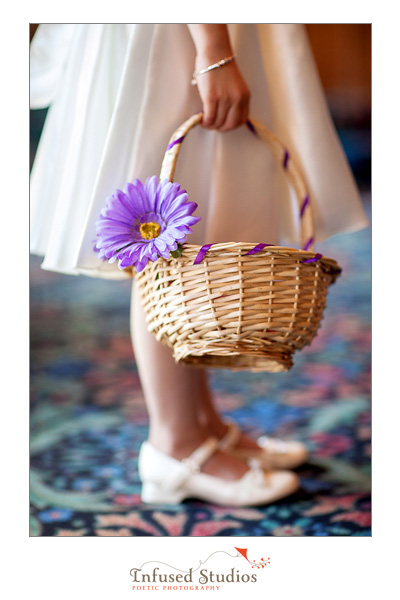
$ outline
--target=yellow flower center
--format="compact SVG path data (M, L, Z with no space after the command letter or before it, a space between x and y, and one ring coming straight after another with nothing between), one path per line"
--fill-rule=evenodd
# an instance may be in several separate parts
M140 226L140 233L142 238L148 240L152 239L159 236L161 231L161 226L157 223L152 222L148 222L146 223L142 223Z

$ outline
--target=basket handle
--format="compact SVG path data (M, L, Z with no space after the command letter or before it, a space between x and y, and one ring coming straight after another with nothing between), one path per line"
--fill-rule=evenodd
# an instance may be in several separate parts
M310 205L310 201L306 186L300 172L289 153L287 149L278 138L267 129L252 119L247 122L249 129L267 145L276 159L282 166L289 182L293 186L298 200L301 235L301 246L303 250L313 251L314 233L313 219ZM174 174L177 160L181 145L185 137L190 130L202 121L203 113L197 113L184 122L181 126L177 128L171 137L163 159L160 175L160 180L167 179L172 182Z

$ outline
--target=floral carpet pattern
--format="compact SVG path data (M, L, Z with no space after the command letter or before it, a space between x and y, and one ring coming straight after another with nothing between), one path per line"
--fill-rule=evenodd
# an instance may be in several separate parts
M147 438L148 420L129 336L130 281L112 282L47 272L40 268L41 258L31 257L31 536L370 536L371 531L370 468L371 456L370 365L371 291L370 255L371 251L370 228L350 235L337 236L317 247L318 252L335 258L343 268L343 274L330 290L322 327L312 345L296 355L294 368L287 374L233 373L229 371L210 371L210 380L218 406L225 416L237 421L244 430L255 436L266 433L305 441L310 451L310 461L297 470L301 480L301 489L295 494L272 505L247 509L224 508L198 501L186 501L181 505L165 507L141 504L136 460L141 442ZM369 195L365 193L365 206L369 210Z

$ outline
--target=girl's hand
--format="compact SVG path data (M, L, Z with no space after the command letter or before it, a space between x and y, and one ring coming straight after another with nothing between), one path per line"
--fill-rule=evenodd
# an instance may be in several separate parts
M227 64L200 75L196 78L198 91L203 104L203 117L202 126L208 129L215 129L222 132L228 131L243 125L248 120L250 93L235 60ZM203 69L233 54L230 42L227 26L223 24L193 24L188 26L194 42L197 52L195 71Z
M204 116L203 117L202 126L208 129L215 129L221 132L232 130L246 123L248 118L250 94L249 90L234 59L232 62L198 76L196 80L198 89L203 105ZM199 57L196 59L196 71L213 63L205 64L205 60Z

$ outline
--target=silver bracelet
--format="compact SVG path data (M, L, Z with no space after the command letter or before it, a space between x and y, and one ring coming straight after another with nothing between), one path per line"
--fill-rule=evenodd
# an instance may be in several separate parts
M223 66L233 61L236 57L236 55L232 55L232 56L227 57L205 68L198 71L195 71L192 76L191 85L197 85L196 77L200 75L208 72L212 70Z

